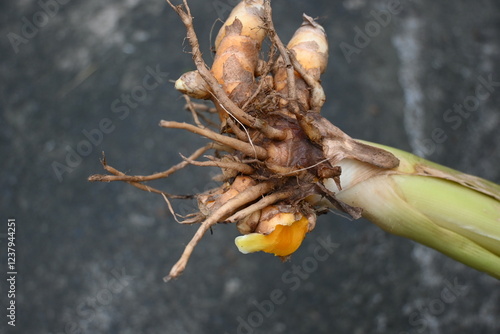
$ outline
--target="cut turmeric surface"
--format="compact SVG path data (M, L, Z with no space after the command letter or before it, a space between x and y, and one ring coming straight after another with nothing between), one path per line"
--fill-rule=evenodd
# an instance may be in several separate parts
M300 246L307 232L309 223L307 218L303 217L299 220L295 221L292 214L285 214L289 217L279 217L280 222L275 227L273 231L268 234L256 233L252 233L242 236L236 237L235 242L240 252L245 254L260 251L273 254L279 256L285 257L295 252Z

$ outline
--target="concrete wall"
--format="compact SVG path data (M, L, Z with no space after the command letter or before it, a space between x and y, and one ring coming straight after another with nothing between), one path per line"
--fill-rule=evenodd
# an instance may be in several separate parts
M193 68L184 29L175 13L161 1L82 1L34 2L21 1L1 4L0 157L0 204L3 220L14 217L17 223L17 327L9 327L3 314L0 327L8 327L7 333L310 333L497 333L500 329L500 286L498 281L413 242L387 234L366 221L351 221L332 214L322 217L299 251L286 264L267 254L241 255L232 242L238 231L232 226L216 226L197 248L182 278L167 284L161 282L197 227L178 225L170 215L162 198L121 183L99 184L86 182L87 175L101 172L101 151L105 151L109 164L130 174L149 174L167 168L207 141L194 135L158 127L159 119L186 121L191 117L182 110L183 102L170 80ZM323 113L351 136L406 149L454 168L500 183L500 115L498 107L500 100L500 5L494 1L360 1L294 1L273 1L275 25L286 41L300 23L302 12L318 18L328 33L331 50L329 67L323 81L328 100ZM190 2L206 60L210 60L210 29L217 18L224 18L232 0ZM193 167L153 185L172 193L195 193L205 189L212 173ZM179 212L194 210L193 203L174 203ZM333 243L327 256L314 257L329 240ZM2 285L2 302L8 290ZM0 246L6 248L5 233Z

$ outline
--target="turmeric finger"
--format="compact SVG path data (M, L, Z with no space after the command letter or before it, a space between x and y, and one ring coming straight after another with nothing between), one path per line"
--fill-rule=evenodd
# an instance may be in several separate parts
M219 32L215 42L216 54L211 71L214 76L234 103L240 107L244 104L256 89L255 74L258 68L259 62L259 53L262 42L266 35L266 31L263 28L264 24L262 19L264 8L264 0L243 0L235 7L222 27ZM216 102L216 104L223 125L225 124L225 120L228 116L226 110Z
M243 27L241 35L248 37L260 44L266 36L266 32L263 28L263 21L262 21L264 6L263 7L264 0L243 0L236 6L234 8L225 22L221 29L220 29L215 41L215 48L217 52L220 44L226 33L225 28L233 24L236 18L243 22Z
M184 73L175 83L175 88L182 93L187 95L193 98L207 100L212 96L211 95L206 83L197 70Z
M305 70L317 80L320 80L320 74L326 70L328 59L328 45L324 28L316 22L309 16L303 13L303 22L302 24L292 37L287 47L294 53L297 60L303 66Z
M321 72L322 73L326 70L328 59L328 45L325 31L323 27L316 22L308 15L304 14L302 24L296 31L286 47L291 51L298 62L304 69L315 81L319 81ZM299 104L303 110L311 110L311 99L308 85L297 71L295 71L295 78L297 97ZM285 96L287 95L287 76L286 69L280 65L274 76L275 90L279 93ZM288 102L283 99L280 104L284 107Z

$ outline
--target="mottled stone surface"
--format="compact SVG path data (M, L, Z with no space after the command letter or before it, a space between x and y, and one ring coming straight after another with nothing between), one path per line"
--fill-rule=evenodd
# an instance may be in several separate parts
M40 3L23 1L1 3L0 130L0 205L3 234L7 217L17 218L17 326L2 333L291 333L499 333L500 287L498 281L408 240L392 236L365 221L351 221L332 214L323 217L290 262L283 263L268 254L240 255L232 242L237 233L233 226L216 226L196 250L183 277L165 285L161 279L168 272L196 228L178 225L167 211L163 198L120 183L108 184L87 183L87 176L101 171L99 160L103 150L110 164L130 174L147 174L166 169L206 141L198 136L158 127L159 119L183 121L191 117L182 110L183 102L170 81L193 67L179 19L163 1L72 1L44 8L54 15L44 17ZM323 113L351 136L387 144L418 153L438 162L500 183L500 109L500 3L493 1L399 1L399 8L388 1L274 1L275 25L286 41L300 23L302 12L318 18L328 33L331 49L329 67L323 81L328 100ZM224 18L232 0L191 2L206 59L210 59L209 29L218 17ZM210 170L191 168L155 185L172 193L195 193L210 186ZM5 280L1 280L2 312L0 328L6 328ZM335 243L332 254L316 252L328 239ZM25 34L16 51L8 36ZM193 204L175 203L181 213L194 209ZM68 167L59 177L54 170L54 161ZM1 239L2 272L5 268L5 239ZM80 151L81 158L67 157L71 150ZM22 27L36 20L39 30ZM133 94L128 106L119 100ZM452 111L458 104L466 104L462 111ZM490 81L486 90L476 87ZM154 70L165 73L147 76ZM298 266L310 272L298 273Z

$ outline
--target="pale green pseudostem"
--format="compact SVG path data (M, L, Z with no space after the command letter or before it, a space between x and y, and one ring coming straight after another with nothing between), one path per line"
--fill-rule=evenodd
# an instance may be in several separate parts
M364 217L390 233L408 238L437 250L469 266L500 279L500 186L486 180L444 167L403 151L374 143L363 142L386 150L400 159L400 166L391 170L384 170L356 160L345 159L338 163L342 168L341 180L342 190L338 190L332 179L325 181L325 186L335 193L338 199L350 205L362 208Z

